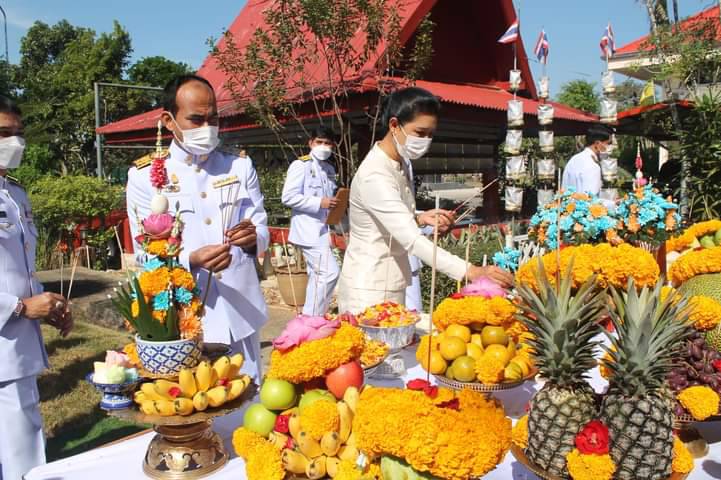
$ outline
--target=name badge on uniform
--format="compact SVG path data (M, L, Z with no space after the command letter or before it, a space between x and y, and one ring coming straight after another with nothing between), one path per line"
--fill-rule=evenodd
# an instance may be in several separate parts
M180 190L179 180L176 174L172 173L174 174L171 174L170 179L171 183L166 185L163 187L163 191L169 193L176 193L180 192L181 188Z
M0 218L7 218L8 216L6 211L0 211Z
M216 181L212 184L214 189L218 189L227 186L239 183L239 180L237 176L234 175L229 177Z

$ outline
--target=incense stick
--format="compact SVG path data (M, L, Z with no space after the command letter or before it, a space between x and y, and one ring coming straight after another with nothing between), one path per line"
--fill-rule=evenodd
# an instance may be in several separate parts
M61 249L59 249L60 257L60 295L64 297L64 254Z
M467 267L465 278L465 285L467 286L469 282L468 273L468 269L470 254L470 249L471 237L470 235L466 235L466 242L465 255L466 269Z
M480 188L478 192L476 192L465 200L451 212L455 214L462 207L481 194L488 188L497 182L498 182L498 177L487 184Z
M288 270L289 283L292 295L294 306L293 304L297 316L299 313L298 302L296 296L295 289L293 283L293 279L291 270L290 261L289 257L290 257L289 253L287 249L287 245L284 233L281 230L281 239L283 246L283 250L286 258Z
M431 347L431 343L433 334L433 313L435 305L435 295L436 273L436 265L438 242L438 212L436 212L433 239L433 248L432 261L430 302L429 309L429 333L428 331L429 338L426 376L426 380L430 383L431 358L431 354L433 350Z
M68 291L66 299L66 305L70 303L71 295L74 282L74 279L77 266L79 260L80 254L76 252L73 259L72 266L69 283Z
M116 240L119 249L121 264L121 270L125 270L125 264L124 253L120 237L118 231L117 226L113 226L113 228Z

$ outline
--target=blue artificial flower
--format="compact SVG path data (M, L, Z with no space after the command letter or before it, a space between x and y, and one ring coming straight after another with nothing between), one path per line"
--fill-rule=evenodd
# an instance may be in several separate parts
M506 247L503 251L497 252L493 255L493 260L494 264L500 268L513 272L517 270L519 265L518 264L521 256L521 252L515 249Z
M167 291L163 291L154 297L153 302L153 309L157 311L167 311L170 307L170 299Z
M163 261L156 257L145 262L144 267L145 271L152 272L165 265Z
M189 291L182 287L178 287L175 292L175 297L178 302L185 305L190 304L193 297L193 293Z

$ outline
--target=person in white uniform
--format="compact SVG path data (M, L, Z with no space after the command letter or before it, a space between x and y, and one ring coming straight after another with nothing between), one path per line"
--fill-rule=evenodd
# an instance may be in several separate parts
M282 193L282 203L292 209L290 229L288 240L301 250L307 266L308 282L303 310L304 315L324 315L327 311L339 274L339 266L332 252L329 226L325 223L330 209L336 206L337 201L334 195L336 190L335 169L330 161L335 145L335 134L330 128L321 126L315 129L309 142L310 153L292 162L288 170Z
M39 407L39 395L36 377L49 365L40 328L40 321L44 320L60 330L61 336L66 336L74 325L67 302L61 295L45 292L35 276L35 253L37 233L26 191L7 173L9 169L17 168L21 162L25 145L20 111L8 98L0 96L0 426L0 480L19 480L32 468L45 463L45 444Z
M600 125L589 127L586 137L586 148L572 157L568 162L563 172L562 181L562 185L564 189L572 188L576 191L599 195L602 187L602 177L600 163L600 155L606 151L611 139L611 135L607 128Z
M416 215L415 200L406 163L419 158L427 152L438 123L440 101L428 91L414 87L393 92L386 101L382 123L387 132L382 140L373 146L356 173L351 185L349 214L350 226L350 238L343 265L339 285L339 310L355 313L387 300L403 304L407 286L412 282L409 255L416 255L424 264L433 265L433 242L423 235L419 228L425 225L436 226L436 217L439 231L444 234L451 228L455 220L453 213L443 209L426 211ZM462 259L438 247L436 258L437 270L459 281L467 275L470 280L485 275L505 286L510 286L513 281L512 275L496 267L481 267L468 264Z
M219 120L215 95L212 86L204 78L194 75L182 75L171 82L165 87L162 118L163 125L172 132L173 138L165 163L169 184L162 193L169 199L171 211L177 210L185 224L179 261L192 272L201 291L201 297L206 296L205 287L209 285L203 327L204 341L229 344L234 352L244 353L246 360L242 371L261 380L260 330L267 320L267 308L261 289L255 265L257 252L265 251L269 243L267 219L257 174L250 159L217 150ZM136 208L140 219L150 215L150 202L155 192L150 180L150 167L136 161L136 166L129 171L127 189L127 206L133 238L138 235ZM135 244L136 251L142 253L140 246ZM208 284L208 275L214 276Z

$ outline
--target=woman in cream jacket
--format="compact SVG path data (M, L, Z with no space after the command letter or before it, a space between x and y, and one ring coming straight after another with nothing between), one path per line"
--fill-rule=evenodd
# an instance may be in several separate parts
M351 184L349 215L350 227L350 242L345 254L339 286L339 312L359 313L367 307L386 301L403 304L407 285L412 281L408 255L416 256L429 266L433 261L433 242L420 233L419 226L434 226L437 218L439 233L444 234L452 228L454 221L453 213L445 210L432 210L416 214L414 194L409 173L409 163L427 153L438 122L440 103L431 93L419 88L411 87L393 93L387 100L382 120L388 130L384 138L373 147L360 166ZM436 258L437 270L459 281L467 276L471 280L484 275L506 287L511 285L513 278L509 273L495 267L480 267L468 264L462 259L438 247Z

